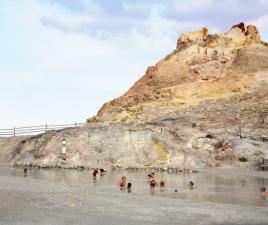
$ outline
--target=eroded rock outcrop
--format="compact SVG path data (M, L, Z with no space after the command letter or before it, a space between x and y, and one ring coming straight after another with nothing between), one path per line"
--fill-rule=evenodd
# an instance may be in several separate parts
M120 97L104 105L96 116L97 121L108 120L112 118L114 121L127 120L131 119L129 115L131 111L141 111L140 117L145 119L142 115L142 110L138 110L151 102L160 105L177 105L176 102L185 102L185 104L191 104L200 97L200 92L193 88L205 85L205 93L214 93L214 89L218 83L224 83L233 80L229 90L228 86L225 92L219 92L215 97L219 97L228 93L233 93L232 88L246 89L242 87L232 87L235 86L241 86L240 82L236 82L236 77L242 73L246 76L252 73L268 69L267 46L261 43L258 31L255 26L249 25L244 29L245 25L241 23L232 27L228 32L212 35L208 33L208 29L204 28L200 31L183 34L179 37L178 42L177 49L154 66L149 67L145 75L133 85L127 93ZM206 85L200 82L207 81ZM213 81L215 86L209 84ZM184 96L182 99L182 92Z
M247 37L247 43L261 43L260 35L256 26L252 25L248 25L247 28L247 30L245 34Z
M178 48L182 45L189 43L194 42L202 43L206 41L208 37L208 29L204 27L200 31L190 32L182 34L181 34L178 40L177 47Z
M81 128L69 129L58 132L50 132L37 137L23 137L0 140L0 160L22 165L29 164L43 166L73 167L77 166L90 167L108 166L129 167L142 167L146 166L161 167L174 167L180 169L190 169L203 167L226 166L244 166L251 167L260 164L268 148L268 45L260 39L259 32L255 26L241 23L233 26L228 32L216 34L209 34L206 27L199 31L186 33L180 36L175 50L155 65L148 68L145 74L122 96L104 104L95 117L88 119L87 125ZM63 137L68 140L66 161L61 158L61 146L60 141Z
M243 33L247 33L246 32L245 24L242 22L239 23L232 26L231 30L235 28L239 28Z

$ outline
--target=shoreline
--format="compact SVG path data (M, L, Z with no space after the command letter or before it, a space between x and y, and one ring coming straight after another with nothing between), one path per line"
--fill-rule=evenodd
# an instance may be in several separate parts
M94 167L77 165L64 167L60 166L50 166L42 165L44 166L34 165L11 165L8 163L0 163L0 167L23 168L35 169L40 170L53 170L57 169L68 170L74 170L81 171L88 170L93 170L97 168L104 168L108 171L150 171L162 172L182 174L201 173L219 174L228 175L234 175L235 170L235 175L240 176L246 176L259 177L268 179L268 171L263 171L256 168L229 168L224 167L220 168L218 167L210 168L188 169L183 169L174 167L162 166L164 167L154 166L135 167L117 166L112 166L106 167L98 166Z

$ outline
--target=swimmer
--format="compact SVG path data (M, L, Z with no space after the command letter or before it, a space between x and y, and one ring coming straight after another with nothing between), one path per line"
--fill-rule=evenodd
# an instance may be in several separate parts
M154 177L156 175L153 173L151 173L147 175L147 178L150 183L153 179L154 181Z
M195 184L191 181L189 181L188 186L188 188L192 190L194 185Z
M93 179L95 179L95 180L99 178L99 174L97 169L96 168L93 172Z
M266 197L266 193L267 195L266 190L266 189L263 185L260 189L260 193L262 197Z
M163 181L161 181L160 184L160 190L163 191L165 186L165 182Z
M152 180L150 183L150 191L153 192L154 192L155 188L155 187L157 184L155 180Z
M132 184L130 183L127 184L127 189L128 193L131 193L131 190Z
M24 177L27 177L27 168L24 168Z
M124 175L119 182L120 190L124 190L126 186L126 178Z
M106 172L106 170L102 168L100 170L99 168L100 174L100 175L104 175Z

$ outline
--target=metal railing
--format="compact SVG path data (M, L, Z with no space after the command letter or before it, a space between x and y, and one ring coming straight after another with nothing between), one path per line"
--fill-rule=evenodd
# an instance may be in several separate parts
M59 130L67 128L78 127L84 125L84 123L76 123L76 122L72 124L60 124L48 125L48 124L33 126L15 127L8 129L0 129L0 136L1 138L6 137L14 136L27 135L31 135L44 133L50 130Z

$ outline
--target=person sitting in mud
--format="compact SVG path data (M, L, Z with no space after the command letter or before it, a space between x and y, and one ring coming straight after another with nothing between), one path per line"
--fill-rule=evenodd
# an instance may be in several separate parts
M124 190L126 186L126 178L124 175L119 182L120 190Z
M24 168L24 177L27 177L27 168Z
M153 179L154 181L154 178L155 174L153 173L151 173L147 175L147 177L150 183Z
M95 180L99 178L99 174L97 169L96 168L93 172L93 179L95 179Z
M266 189L263 185L260 189L260 193L262 197L266 197L266 193L267 195L266 190Z
M106 172L106 170L102 168L98 171L100 171L100 175L104 175Z
M154 180L151 180L150 183L150 191L153 192L154 192L155 188L155 187L157 184L158 183Z
M194 185L195 184L191 181L189 181L188 186L188 188L192 190Z
M163 181L161 181L160 184L160 191L163 191L165 186L165 182Z
M132 184L130 183L127 184L127 189L128 193L131 193Z

